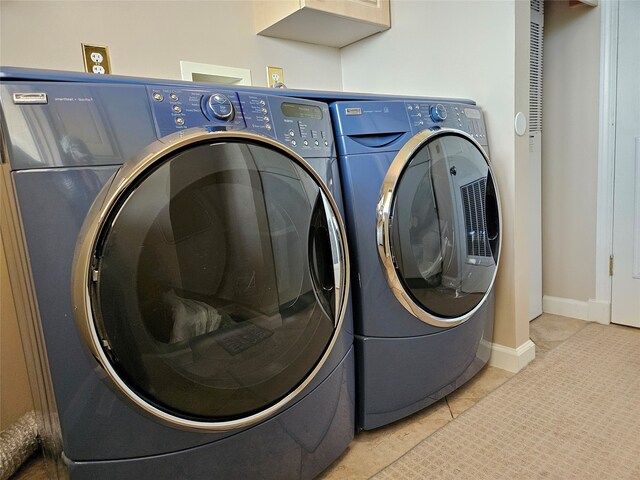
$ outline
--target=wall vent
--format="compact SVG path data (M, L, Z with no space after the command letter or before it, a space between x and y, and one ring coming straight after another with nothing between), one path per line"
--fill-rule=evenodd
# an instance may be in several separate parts
M543 22L544 24L543 10L544 3L540 0L532 0L531 5L530 40L530 93L529 99L530 105L529 126L530 132L542 132L542 90L543 68Z
M531 10L537 12L541 14L543 14L544 4L543 0L531 0Z

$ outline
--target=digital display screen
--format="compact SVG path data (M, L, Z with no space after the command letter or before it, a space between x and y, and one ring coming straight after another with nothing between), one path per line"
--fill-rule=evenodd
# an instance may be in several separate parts
M281 103L281 110L285 117L308 118L321 120L323 118L322 111L320 107L312 105L301 104L293 103Z

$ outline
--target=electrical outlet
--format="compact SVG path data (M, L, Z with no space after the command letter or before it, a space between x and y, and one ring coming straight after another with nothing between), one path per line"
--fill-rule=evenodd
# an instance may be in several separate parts
M108 46L101 46L85 44L81 44L82 47L85 71L89 73L102 74L111 74L111 67L108 49Z
M283 69L280 67L275 67L267 66L267 70L268 86L272 88L279 86L284 85Z

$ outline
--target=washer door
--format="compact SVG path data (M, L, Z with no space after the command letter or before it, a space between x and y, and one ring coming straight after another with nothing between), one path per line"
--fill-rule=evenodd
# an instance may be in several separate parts
M486 299L494 282L498 263L500 244L500 213L498 195L489 160L479 144L466 133L452 130L422 131L412 138L395 157L384 180L377 211L377 238L379 255L389 284L395 296L408 311L424 322L441 327L454 326L470 318Z
M272 140L246 133L211 133L199 131L157 144L146 157L125 165L101 200L97 200L85 224L74 267L74 298L78 324L91 350L116 386L144 410L172 424L203 429L224 430L255 424L280 410L305 387L318 372L333 347L343 321L348 278L345 236L335 203L320 178L301 157Z

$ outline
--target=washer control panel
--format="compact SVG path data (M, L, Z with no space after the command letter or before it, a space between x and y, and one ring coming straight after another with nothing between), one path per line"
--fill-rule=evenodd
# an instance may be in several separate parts
M423 102L405 102L405 106L411 126L412 131L414 134L424 129L437 127L461 130L473 136L480 144L485 146L488 144L484 121L483 113L481 109L474 105L455 103L448 103L444 102L439 103Z
M279 141L303 157L330 157L335 155L331 123L328 106L322 102L277 96L247 91L236 91L223 88L208 90L201 88L187 88L171 86L148 86L147 90L152 109L158 136L162 137L181 130L194 127L217 127L232 130L247 130Z

